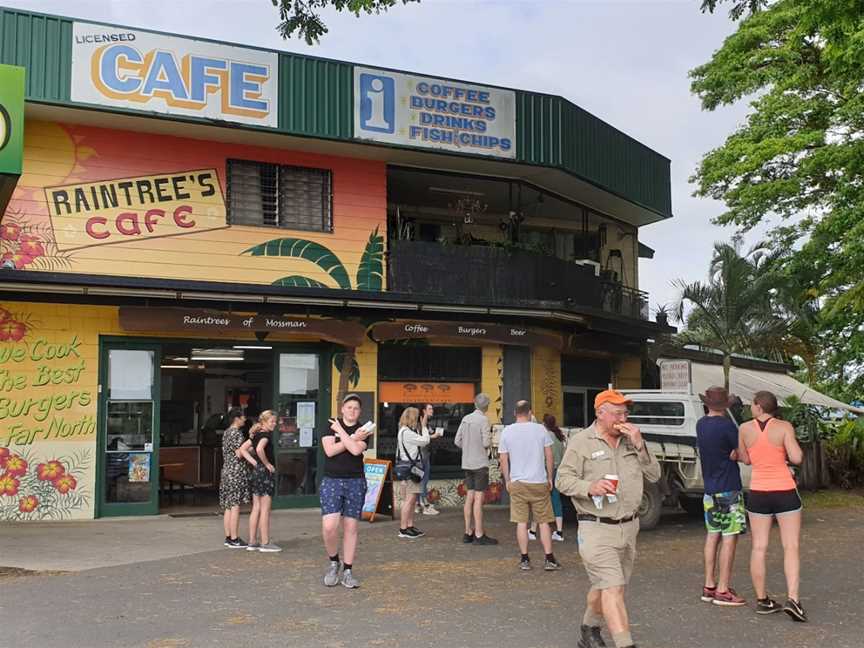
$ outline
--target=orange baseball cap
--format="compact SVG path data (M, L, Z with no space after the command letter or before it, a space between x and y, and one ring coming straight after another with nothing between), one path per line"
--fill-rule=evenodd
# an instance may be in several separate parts
M612 389L608 389L601 392L595 397L594 405L595 409L599 408L602 405L607 403L615 405L631 405L632 401L626 398L623 394L616 390Z

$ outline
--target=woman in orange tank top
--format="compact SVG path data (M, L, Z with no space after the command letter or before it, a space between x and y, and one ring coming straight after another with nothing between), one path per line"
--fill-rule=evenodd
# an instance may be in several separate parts
M747 507L752 535L750 571L757 598L757 614L769 614L783 610L794 620L804 622L807 618L799 600L800 566L799 544L802 506L793 475L787 463L800 464L803 459L803 452L795 437L795 430L790 423L774 418L778 408L777 399L771 392L759 391L754 396L751 408L754 419L742 425L739 431L739 460L753 466ZM784 554L784 570L787 584L788 600L782 607L766 594L766 556L772 523L775 516L778 523Z

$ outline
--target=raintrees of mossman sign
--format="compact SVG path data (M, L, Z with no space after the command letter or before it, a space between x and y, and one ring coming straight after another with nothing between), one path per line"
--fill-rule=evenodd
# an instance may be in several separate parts
M397 144L506 158L515 158L515 95L513 91L459 82L366 68L354 67L354 138Z
M274 53L131 29L75 21L73 29L71 99L75 102L242 123L275 128L277 124L278 55Z

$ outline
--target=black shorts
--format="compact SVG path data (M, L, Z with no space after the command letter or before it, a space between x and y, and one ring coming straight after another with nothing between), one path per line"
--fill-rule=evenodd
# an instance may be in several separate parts
M799 512L802 508L802 503L799 495L796 489L782 491L750 491L747 500L746 508L750 514L760 516L777 516L790 513Z
M465 470L465 477L464 481L465 489L469 491L477 491L484 492L489 486L489 470L487 466L476 470Z

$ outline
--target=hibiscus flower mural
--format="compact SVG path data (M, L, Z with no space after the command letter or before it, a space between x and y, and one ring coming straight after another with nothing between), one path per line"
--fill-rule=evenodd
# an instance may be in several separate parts
M33 495L28 496L24 497L19 500L19 513L31 513L37 509L39 504L39 501L37 497Z
M20 270L32 269L49 270L57 269L58 264L63 265L65 259L57 256L53 232L49 225L43 224L41 226L32 222L20 211L10 208L0 224L0 268Z
M80 485L91 464L91 454L89 450L79 451L67 456L58 456L40 461L25 452L17 452L7 447L0 447L0 520L22 520L69 519L75 511L89 507L90 493Z
M34 328L35 323L29 314L16 314L5 308L0 307L0 342L17 342L24 339L30 330ZM6 256L2 255L0 260Z

